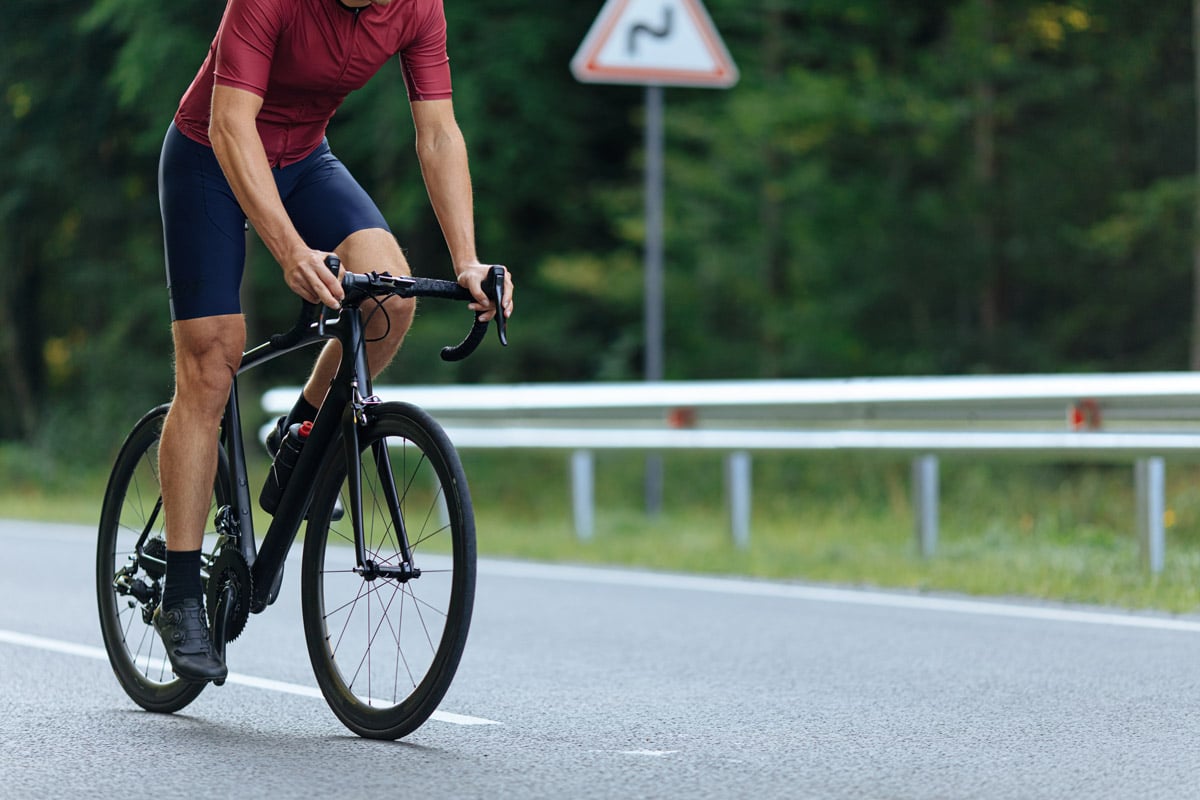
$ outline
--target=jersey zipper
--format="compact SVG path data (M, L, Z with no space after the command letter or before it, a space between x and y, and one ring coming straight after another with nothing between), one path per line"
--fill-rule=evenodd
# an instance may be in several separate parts
M335 91L341 91L344 78L354 54L357 37L360 25L359 17L363 7L359 7L354 9L350 41L338 76L335 82Z
M350 40L345 56L342 62L340 71L335 81L334 91L340 91L347 71L353 56L359 28L359 16L364 7L358 7L346 10L353 10L353 16ZM286 128L284 145L274 167L282 167L283 153L287 151L288 141L290 137Z

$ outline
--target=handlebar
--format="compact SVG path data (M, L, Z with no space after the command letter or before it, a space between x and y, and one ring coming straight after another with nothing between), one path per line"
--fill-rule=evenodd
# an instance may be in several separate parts
M344 272L340 280L344 293L341 309L356 309L367 299L392 295L406 298L429 297L470 302L474 300L473 295L464 287L453 281L405 276L395 276L385 273L359 273ZM326 309L323 305L303 301L298 320L289 331L270 337L270 345L277 349L287 349L297 344L308 335L314 325L322 325ZM505 267L499 265L492 265L482 287L494 305L498 337L502 346L507 346L506 323L503 306ZM461 343L441 349L441 358L446 361L458 361L466 358L474 351L486 336L488 324L477 315L471 329ZM335 255L326 256L326 264L336 276L340 268L340 262Z

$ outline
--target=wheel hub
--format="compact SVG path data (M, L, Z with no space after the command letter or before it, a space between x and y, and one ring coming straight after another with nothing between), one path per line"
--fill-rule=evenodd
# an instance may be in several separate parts
M367 560L362 567L355 570L365 581L373 581L379 578L383 578L405 583L412 579L419 578L422 570L413 567L411 563L405 562L398 566L381 565L371 560Z

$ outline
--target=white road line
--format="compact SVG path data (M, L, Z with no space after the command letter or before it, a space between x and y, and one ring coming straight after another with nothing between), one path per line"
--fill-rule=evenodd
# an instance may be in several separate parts
M84 645L0 629L0 643L10 644L108 662L107 652L102 648ZM231 672L226 682L254 688L312 698L324 699L318 688ZM429 717L437 721L466 726L502 724L496 721L437 710Z
M651 572L480 559L479 572L484 576L596 584L614 586L691 591L719 594L762 597L818 602L1045 621L1136 628L1200 634L1200 620L1145 614L1095 611L979 600L933 597L876 591L829 588L772 582Z

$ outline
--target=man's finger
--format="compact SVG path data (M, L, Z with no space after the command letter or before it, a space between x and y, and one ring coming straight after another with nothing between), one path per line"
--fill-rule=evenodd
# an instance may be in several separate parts
M313 291L313 295L317 298L317 302L334 309L339 308L340 304L338 300L333 293L323 278L317 277Z
M333 275L332 271L325 265L323 259L316 262L315 270L309 274L310 287L320 303L335 309L340 306L340 300L344 295L339 278Z

